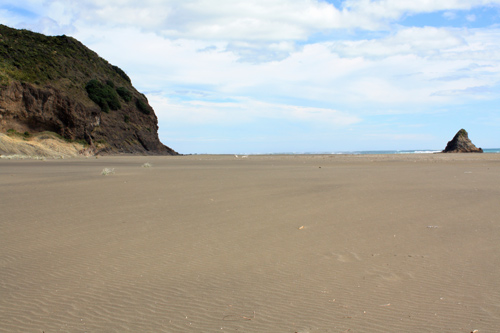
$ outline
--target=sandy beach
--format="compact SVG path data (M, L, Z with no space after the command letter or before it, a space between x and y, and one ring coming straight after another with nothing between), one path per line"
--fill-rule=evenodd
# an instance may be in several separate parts
M500 154L413 154L409 155L328 155L129 157L78 158L59 160L0 160L0 332L442 332L499 332L500 320ZM103 168L115 169L113 174L101 175Z

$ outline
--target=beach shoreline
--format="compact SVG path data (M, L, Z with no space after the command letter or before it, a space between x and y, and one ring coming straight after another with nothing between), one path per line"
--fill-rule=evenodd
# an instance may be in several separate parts
M248 332L437 332L491 332L500 327L500 266L498 261L500 230L498 226L500 183L500 154L409 154L365 155L309 154L295 155L106 156L52 160L0 160L0 184L2 220L0 224L0 332L51 331ZM102 175L105 167L114 173Z

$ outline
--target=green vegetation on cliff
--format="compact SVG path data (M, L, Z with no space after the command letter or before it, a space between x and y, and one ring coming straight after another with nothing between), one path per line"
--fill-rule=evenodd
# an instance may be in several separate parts
M130 84L130 79L123 70L110 64L74 38L63 35L54 37L32 32L27 30L19 30L10 28L4 25L0 25L0 57L2 61L0 65L0 83L5 85L11 79L41 85L68 78L73 84L81 84L92 79L111 80L121 84Z
M117 92L120 97L122 97L124 101L129 102L132 100L132 94L124 87L120 87L116 89Z
M51 85L58 89L70 91L73 97L80 100L85 97L85 89L89 98L98 105L104 112L121 109L119 96L127 103L133 100L131 80L121 68L110 64L74 38L66 36L47 36L26 30L18 30L0 24L0 82L0 86L6 86L12 81L24 82L40 86ZM141 98L138 93L136 99ZM120 87L115 89L115 85Z
M177 153L164 145L158 139L158 120L146 97L134 88L128 75L119 67L112 65L74 38L66 36L48 36L26 30L18 30L0 24L0 120L0 133L12 129L20 133L39 133L45 131L52 131L69 140L83 140L93 147L95 143L106 142L106 145L101 145L100 152L117 153L175 154Z
M115 91L113 83L108 81L106 85L97 80L93 79L87 83L86 88L89 98L101 107L101 110L107 113L110 109L113 110L120 110L121 106L118 95L119 94Z
M49 84L57 88L71 91L73 96L82 99L82 87L87 92L87 96L106 113L110 110L118 110L122 108L119 97L126 103L133 101L131 80L123 70L116 66L110 64L74 38L66 36L49 36L25 30L16 30L3 25L0 25L0 76L0 85L6 86L11 80L30 83L41 86ZM134 104L144 115L149 115L153 112L150 107L143 99L142 94L136 94Z

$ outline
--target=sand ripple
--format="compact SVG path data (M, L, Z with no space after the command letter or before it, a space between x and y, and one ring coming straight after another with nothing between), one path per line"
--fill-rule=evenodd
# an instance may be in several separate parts
M96 160L50 161L1 161L0 185L2 220L0 224L0 332L124 332L212 332L229 331L252 332L431 332L493 332L500 326L500 266L498 260L500 230L497 226L500 164L496 161L437 161L433 159L376 161L336 158L302 157L251 157L236 160L226 157L148 158L154 167L140 168L146 161L140 158L103 158ZM116 173L107 177L99 175L104 166L115 168Z

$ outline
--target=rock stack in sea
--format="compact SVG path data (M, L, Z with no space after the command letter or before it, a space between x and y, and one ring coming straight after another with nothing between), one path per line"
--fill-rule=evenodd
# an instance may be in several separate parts
M481 148L477 148L471 141L468 136L467 130L461 129L456 134L452 140L448 142L446 148L441 152L446 153L483 153L483 150Z

